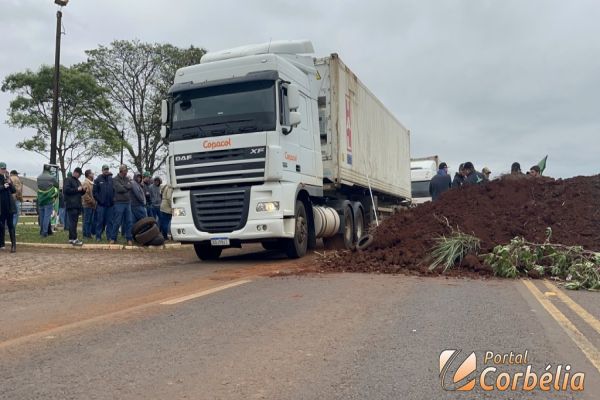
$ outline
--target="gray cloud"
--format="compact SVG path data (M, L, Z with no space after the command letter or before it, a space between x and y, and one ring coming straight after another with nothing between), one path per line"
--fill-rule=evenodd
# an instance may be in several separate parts
M483 1L313 1L204 1L182 0L169 2L150 0L140 2L73 0L64 11L63 64L84 60L83 50L118 39L169 42L181 46L195 45L215 50L272 39L308 38L313 40L318 56L337 51L347 64L412 132L412 155L417 156L436 154L454 166L471 159L479 169L485 165L497 172L507 171L513 161L520 161L525 169L549 153L548 174L562 177L600 172L596 158L600 147L600 43L596 38L600 36L600 3L592 0L574 2L533 0ZM54 24L55 9L51 3L37 0L9 0L0 17L0 45L6 59L0 66L0 75L53 62ZM2 143L0 157L16 167L36 174L42 158L14 149L14 144L28 134L0 124ZM0 116L3 121L10 97L4 94L0 98Z

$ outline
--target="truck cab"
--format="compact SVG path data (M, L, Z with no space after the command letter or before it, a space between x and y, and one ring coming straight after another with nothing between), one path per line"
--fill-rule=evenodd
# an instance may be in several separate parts
M305 54L314 52L310 41L282 41L205 54L200 63L178 70L167 100L163 102L163 136L169 143L168 156L169 181L173 188L173 216L171 230L174 239L183 243L193 243L200 259L217 259L224 247L238 247L244 242L261 242L267 239L279 239L290 257L301 257L306 251L312 220L309 197L322 195L323 183L317 100L318 87L313 59Z
M411 160L411 186L412 200L413 204L421 204L431 200L431 196L429 192L429 185L432 178L436 175L438 167L438 156L433 156L420 159L415 159Z

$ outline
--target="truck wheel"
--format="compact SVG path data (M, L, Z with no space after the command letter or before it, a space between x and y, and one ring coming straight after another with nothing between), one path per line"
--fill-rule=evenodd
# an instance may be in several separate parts
M307 252L308 238L308 222L305 207L302 201L296 200L295 223L295 229L294 238L285 240L285 246L284 246L286 253L289 258L299 258L304 256Z
M354 223L353 212L352 208L348 206L344 208L344 225L343 236L344 246L346 249L353 250L355 243L355 234Z
M144 232L148 230L153 226L156 225L156 220L152 217L145 217L133 225L132 230L132 235L135 236Z
M213 247L210 243L202 242L200 243L194 243L194 249L198 258L204 261L209 260L217 260L220 256L223 249L222 247Z
M149 229L135 235L134 237L137 243L138 243L143 246L145 246L152 241L155 237L160 235L160 231L157 225L153 224Z
M363 237L366 233L365 223L365 219L364 214L362 208L358 208L356 209L356 213L354 216L354 237L355 243L358 243L359 239Z

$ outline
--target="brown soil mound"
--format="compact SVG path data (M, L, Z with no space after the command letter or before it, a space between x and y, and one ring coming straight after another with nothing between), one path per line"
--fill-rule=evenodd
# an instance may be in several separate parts
M523 236L529 241L544 242L547 226L552 228L552 242L568 245L579 245L592 250L600 250L600 175L589 177L578 177L562 180L555 180L547 178L515 178L510 176L478 186L470 186L446 192L439 201L421 205L408 211L399 213L385 220L375 231L373 244L363 252L348 252L325 258L321 261L321 270L396 273L410 270L423 273L427 271L427 255L437 237L451 233L446 221L455 229L471 234L481 239L482 253L488 253L495 245L507 243L516 236ZM470 256L464 267L482 274L491 272L487 268L483 268Z

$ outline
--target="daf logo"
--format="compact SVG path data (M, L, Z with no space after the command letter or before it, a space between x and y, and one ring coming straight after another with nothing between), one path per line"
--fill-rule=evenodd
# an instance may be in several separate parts
M265 149L261 147L259 148L251 148L250 150L250 154L253 155L264 153Z
M187 161L192 159L192 155L191 154L187 155L175 156L175 161L179 162L180 161Z

